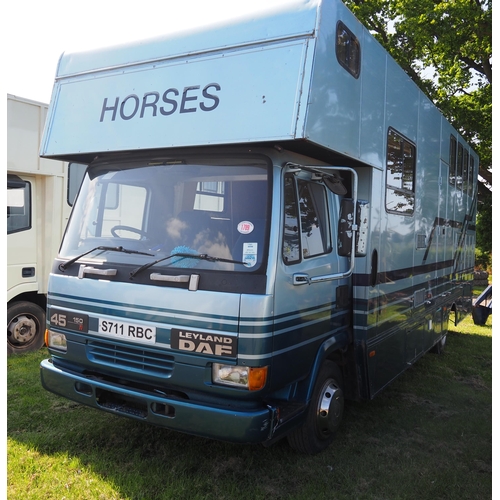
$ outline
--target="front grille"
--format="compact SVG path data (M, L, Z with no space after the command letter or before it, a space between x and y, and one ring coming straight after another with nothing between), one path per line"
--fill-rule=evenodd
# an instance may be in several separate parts
M174 357L166 354L160 351L147 350L142 347L119 345L111 343L99 341L90 341L87 347L87 358L97 364L141 372L145 374L169 378L174 370Z

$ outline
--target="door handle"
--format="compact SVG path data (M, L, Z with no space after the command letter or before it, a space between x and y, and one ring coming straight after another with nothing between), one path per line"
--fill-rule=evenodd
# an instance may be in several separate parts
M293 276L293 285L300 285L309 284L310 280L309 275L305 273L295 273Z

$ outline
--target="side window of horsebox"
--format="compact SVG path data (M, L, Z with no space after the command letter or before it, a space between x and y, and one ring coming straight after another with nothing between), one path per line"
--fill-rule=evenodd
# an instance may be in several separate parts
M454 186L456 181L457 157L457 140L452 134L450 137L450 147L449 170L449 184Z
M345 24L339 21L337 24L336 37L336 54L339 64L351 74L355 78L359 77L361 65L361 51L359 42L355 35L349 30Z
M386 210L390 213L395 213L408 216L413 214L415 202L415 179L416 149L414 144L393 129L390 128L388 132L387 146L386 173Z
M475 169L475 165L474 158L471 153L470 158L470 163L468 179L468 195L472 197L474 190L474 180L476 176Z

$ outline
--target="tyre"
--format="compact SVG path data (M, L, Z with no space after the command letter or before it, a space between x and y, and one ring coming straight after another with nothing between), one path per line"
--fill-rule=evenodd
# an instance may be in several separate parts
M8 353L16 354L38 350L44 345L45 319L45 311L40 307L33 303L25 301L11 303L8 307L7 314L7 346Z
M323 364L318 374L312 397L307 413L306 419L303 424L288 435L288 442L292 448L302 453L313 455L325 450L333 440L342 420L344 408L344 397L341 371L334 362L327 360Z

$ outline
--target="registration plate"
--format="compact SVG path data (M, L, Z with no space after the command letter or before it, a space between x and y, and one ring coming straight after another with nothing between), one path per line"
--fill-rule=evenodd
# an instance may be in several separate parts
M147 343L154 344L156 341L156 327L137 324L111 320L99 319L99 333L106 336L139 343Z

